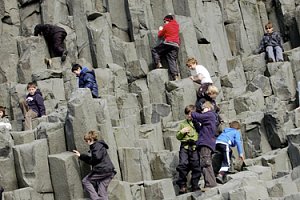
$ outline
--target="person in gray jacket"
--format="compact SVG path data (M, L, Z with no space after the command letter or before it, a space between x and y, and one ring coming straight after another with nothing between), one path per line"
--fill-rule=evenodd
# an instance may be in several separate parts
M263 36L258 49L253 52L256 54L264 52L266 52L268 58L268 62L283 62L283 50L281 37L279 32L273 31L273 26L271 22L268 22L265 26L266 32Z

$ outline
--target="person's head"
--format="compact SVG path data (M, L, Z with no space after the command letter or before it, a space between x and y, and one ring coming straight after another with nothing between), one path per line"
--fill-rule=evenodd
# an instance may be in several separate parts
M34 95L35 91L36 93L37 87L36 83L32 82L29 82L27 85L27 91L28 91L30 95Z
M241 126L239 122L237 121L233 121L229 123L230 128L233 128L239 130L241 129Z
M207 95L212 99L216 99L217 95L218 97L219 92L218 88L214 85L210 85L207 90Z
M39 33L40 34L42 35L42 29L43 25L41 24L39 24L35 26L34 30L34 34L36 37Z
M214 109L214 107L210 101L205 101L202 106L202 112L204 113L210 111Z
M94 142L98 140L98 133L96 131L92 130L90 131L84 135L84 138L85 142L86 142L90 145L94 143Z
M1 106L0 107L0 118L2 118L6 115L5 112L5 107Z
M270 22L268 22L265 26L266 32L268 33L272 33L273 31L273 24Z
M73 73L77 76L79 76L82 68L82 66L76 63L74 64L73 64L71 69L72 73Z
M196 110L196 107L193 105L188 105L187 107L186 105L184 112L187 120L192 120L191 113Z
M169 14L165 16L163 20L164 20L164 23L168 23L174 20L173 16L170 14Z
M198 64L197 60L195 58L191 57L189 58L188 58L186 62L186 66L190 69L195 69L197 64Z

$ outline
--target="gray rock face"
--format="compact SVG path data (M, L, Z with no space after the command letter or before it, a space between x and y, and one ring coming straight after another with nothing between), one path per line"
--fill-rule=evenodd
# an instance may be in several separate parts
M15 160L16 164L16 173L18 180L19 185L22 187L32 187L35 191L40 192L51 192L53 191L51 183L50 175L47 157L48 155L48 147L47 142L44 138L43 140L37 140L31 143L13 146Z
M298 169L300 152L299 139L300 116L296 85L300 78L299 34L300 30L300 0L276 1L235 0L227 1L205 0L120 0L93 0L89 1L69 0L38 1L34 0L1 0L0 5L0 106L6 107L6 113L12 125L12 131L0 129L0 185L5 188L4 200L38 199L49 200L80 200L87 199L80 182L90 169L87 165L77 160L70 151L74 149L87 153L89 147L83 142L83 135L90 130L97 130L109 146L108 152L117 172L108 189L110 200L143 200L238 199L299 199L300 181ZM214 83L220 91L216 100L223 121L222 128L228 127L231 121L238 120L242 126L241 131L246 159L245 163L248 170L228 175L229 181L198 196L194 193L177 196L178 188L175 184L178 176L176 169L180 144L176 137L179 123L185 118L184 107L195 102L199 85L189 80L190 72L186 65L187 57L194 57L207 68ZM162 58L163 69L153 69L151 50L161 40L157 38L158 27L163 25L163 17L171 13L180 25L180 45L177 62L181 80L171 81L166 57ZM68 34L64 42L69 54L63 63L59 57L52 57L52 65L46 65L43 59L51 57L44 36L33 36L34 25L43 23L55 24L64 28ZM47 116L33 119L33 130L22 131L24 117L19 107L19 99L27 95L26 84L34 80L43 94ZM266 63L265 53L255 55L251 54L258 46L264 31L264 26L271 19L275 30L280 31L283 40L285 62ZM95 71L100 98L93 99L89 89L78 88L78 80L70 70L72 63L79 63ZM240 161L233 159L233 167ZM235 148L233 154L237 157Z
M49 161L51 173L51 179L53 183L53 187L55 199L61 200L64 199L74 199L83 198L83 190L82 190L80 174L79 165L76 159L73 155L72 153L64 152L64 153L49 155Z

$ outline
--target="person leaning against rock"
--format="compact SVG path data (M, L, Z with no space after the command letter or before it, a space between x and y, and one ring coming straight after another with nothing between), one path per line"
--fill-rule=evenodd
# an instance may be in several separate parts
M239 131L241 127L239 122L237 121L233 121L229 124L231 128L225 128L221 134L217 137L216 142L216 150L220 152L222 154L222 158L221 163L222 161L221 167L217 176L217 182L221 184L223 184L226 180L225 178L228 172L229 168L231 164L230 162L232 154L231 146L232 147L237 147L238 152L240 160L244 161L242 139L241 135Z
M156 68L161 68L162 66L161 61L161 57L166 57L169 66L169 70L173 80L179 80L179 74L177 66L177 60L180 42L179 33L179 25L172 15L168 15L164 17L164 25L159 27L158 38L159 38L163 41L158 45L156 46L151 50L154 64L155 64Z
M200 84L200 86L197 92L197 99L196 104L204 98L205 99L208 87L212 85L213 83L210 74L206 68L202 65L198 65L198 61L195 58L191 57L189 58L188 58L186 62L186 66L190 69L190 73L191 73L190 79L194 81L195 82ZM200 109L200 106L199 108L196 109Z
M98 98L98 87L94 70L90 70L86 67L82 67L81 65L77 64L73 64L72 67L71 71L79 78L79 88L89 88L92 94L93 98Z
M84 188L87 192L92 200L108 200L108 194L107 189L109 184L115 175L116 173L114 166L109 156L107 151L108 147L104 140L98 140L98 135L96 131L90 131L84 135L84 139L90 147L90 154L83 154L76 150L73 150L74 154L81 160L92 166L92 170L89 174L84 177L82 181ZM93 187L96 186L97 188Z
M44 116L46 115L46 111L42 94L38 88L37 87L36 83L32 82L31 82L27 84L27 89L28 93L25 100L24 99L20 99L19 103L20 105L20 107L25 118L25 130L32 130L32 119L35 118L39 117Z
M48 46L51 55L51 53L53 53L53 57L61 57L61 61L64 62L68 53L64 46L64 41L67 35L67 33L64 28L55 25L47 24L39 24L35 26L34 31L34 36L42 35L44 38ZM46 63L51 65L51 61L52 60L49 60L45 59L46 62L50 62L50 63Z

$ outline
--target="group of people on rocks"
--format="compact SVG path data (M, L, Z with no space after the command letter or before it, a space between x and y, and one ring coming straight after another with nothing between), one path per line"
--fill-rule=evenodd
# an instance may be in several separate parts
M188 58L186 64L186 65L191 71L190 79L200 84L197 94L197 99L194 105L187 105L184 111L186 118L179 126L179 129L176 135L177 139L181 142L179 154L179 164L176 169L179 173L179 177L176 183L179 187L179 195L188 192L187 181L187 174L191 171L191 192L200 191L199 181L202 174L204 178L204 186L201 191L205 191L210 188L217 186L217 182L223 184L230 165L231 147L237 146L240 157L243 161L244 158L242 144L242 139L239 131L240 125L238 121L234 121L230 123L230 128L225 128L221 134L218 133L217 128L221 120L219 116L219 112L220 110L216 103L216 98L219 94L219 90L214 84L207 69L203 66L198 64L196 58ZM221 167L218 174L215 174L212 163L212 156L216 149L221 153Z
M199 191L199 181L202 174L204 178L204 186L203 191L216 186L217 182L222 184L230 166L231 154L231 147L237 146L240 159L244 160L241 135L239 131L240 127L239 121L233 121L229 124L229 128L225 128L217 137L217 127L220 122L219 114L219 108L216 103L216 98L219 92L217 87L215 86L207 69L203 66L198 64L196 58L188 58L186 64L191 73L190 79L200 84L197 94L197 99L194 105L188 105L184 110L186 118L180 125L176 137L181 142L179 154L179 164L176 168L179 174L177 182L180 194L188 192L187 181L187 176L190 171L192 172L191 181L191 191ZM81 160L93 166L92 170L82 181L85 189L88 193L91 199L108 199L107 187L110 182L116 173L112 163L107 152L108 146L102 139L98 139L98 133L95 131L90 131L82 137L90 147L90 154L81 154L78 150L73 150L74 154ZM161 60L165 56L171 76L175 81L180 79L180 75L177 65L177 59L180 45L179 26L173 14L169 14L163 18L164 25L159 27L158 36L160 43L151 50L154 66L158 69L163 67ZM20 99L19 104L25 119L24 122L24 130L32 130L32 118L42 117L46 115L46 111L42 94L35 82L31 82L26 85L28 93L25 99ZM51 57L61 57L61 62L65 61L68 54L64 44L67 33L64 28L55 25L47 24L37 24L34 29L34 36L43 36L47 44ZM265 25L266 32L263 37L258 49L253 52L256 54L266 52L268 62L279 62L283 61L283 50L281 38L278 32L273 31L273 24L270 22ZM76 63L72 65L71 71L78 77L78 84L79 88L89 88L93 98L98 98L98 86L94 70L89 70L88 68ZM212 164L212 154L217 150L222 154L221 167L218 174L215 175ZM4 127L10 131L11 125L5 114L5 107L0 106L0 128ZM50 67L52 63L51 59L45 58L45 63ZM0 186L0 200L1 200L4 189Z
M161 60L163 58L167 60L168 67L172 80L180 80L180 74L177 65L177 61L180 44L180 39L179 35L180 29L179 25L175 19L175 15L169 14L163 18L164 25L159 27L158 35L159 43L151 50L154 66L158 69L163 67ZM267 52L266 53L267 62L284 62L283 53L284 50L282 44L282 39L279 32L274 31L272 22L269 21L265 26L266 34L265 32L258 48L252 52L255 54L258 54L263 52ZM202 66L199 64L196 70L201 70ZM192 65L188 68L195 69ZM211 81L209 80L203 80L206 81Z

